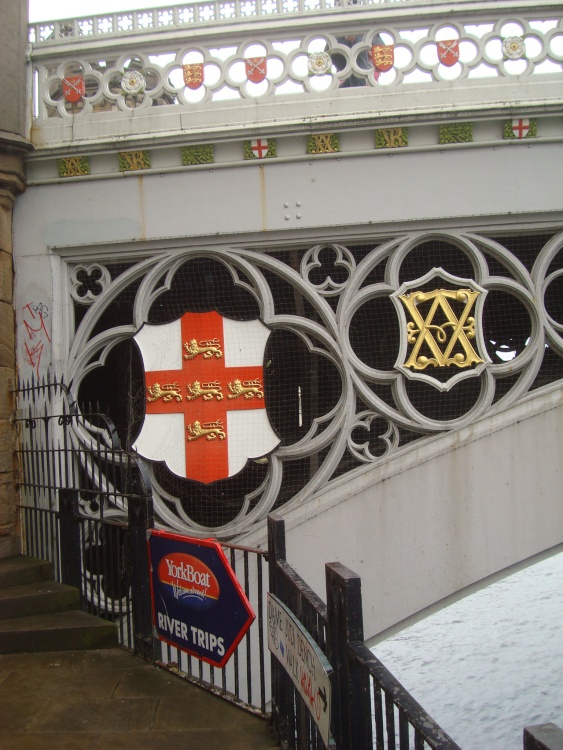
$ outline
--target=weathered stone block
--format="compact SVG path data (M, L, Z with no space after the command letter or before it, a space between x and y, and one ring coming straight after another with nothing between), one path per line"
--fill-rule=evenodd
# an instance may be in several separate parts
M15 435L13 425L7 420L0 420L0 475L8 472L13 473L15 466L15 457L14 453L15 445Z
M14 367L15 357L14 315L12 305L5 302L0 302L0 367Z
M10 419L14 409L14 395L13 391L15 384L15 373L12 368L4 367L0 367L0 420Z
M4 251L0 251L0 301L3 301L12 304L13 298L13 272L12 255Z
M17 514L18 498L15 486L15 474L11 471L5 474L0 474L0 529L2 529L4 534L8 533L12 529L16 527L17 519Z
M12 254L12 219L13 201L9 198L5 196L0 196L0 250L7 252L8 254Z

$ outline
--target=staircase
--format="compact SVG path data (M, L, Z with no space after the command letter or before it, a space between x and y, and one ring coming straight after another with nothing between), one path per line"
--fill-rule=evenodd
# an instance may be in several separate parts
M18 555L0 560L0 653L31 652L112 648L118 645L116 628L114 624L86 613L80 610L80 597L78 589L53 581L52 564L33 557Z

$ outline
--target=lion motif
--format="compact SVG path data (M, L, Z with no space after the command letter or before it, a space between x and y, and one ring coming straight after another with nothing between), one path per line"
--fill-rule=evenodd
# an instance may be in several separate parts
M213 357L214 354L217 359L224 357L220 347L220 341L216 338L213 339L201 341L198 343L196 339L193 339L183 345L186 352L184 355L184 359L189 360L194 359L198 354L202 354L204 359L209 359Z
M174 399L179 402L182 402L182 397L179 384L175 382L171 384L162 384L156 383L152 386L147 386L148 395L147 402L154 402L162 398L163 402L170 402Z
M224 430L222 420L220 419L213 422L208 422L201 424L197 419L193 424L189 424L185 427L189 433L187 440L190 441L196 440L205 436L208 441L211 441L216 439L223 440L226 438L226 434Z
M222 392L222 388L218 380L206 383L200 383L200 381L195 381L191 384L187 383L186 387L190 394L186 398L189 400L193 400L202 395L204 401L212 400L215 395L217 401L221 401L224 397Z
M242 381L239 379L235 379L232 383L228 383L228 387L231 392L228 396L229 399L234 399L244 395L245 400L254 398L261 399L264 397L263 389L260 379L256 378L256 379Z

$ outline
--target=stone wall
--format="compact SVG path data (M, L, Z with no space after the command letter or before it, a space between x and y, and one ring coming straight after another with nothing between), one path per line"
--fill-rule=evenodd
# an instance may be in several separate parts
M27 149L26 100L26 77L25 54L27 35L27 0L0 0L0 12L3 20L0 29L0 58L2 73L0 80L0 100L4 104L0 110L0 557L12 554L19 550L16 484L16 472L14 448L16 434L11 419L13 408L13 390L15 382L15 341L13 295L13 249L12 226L13 209L16 198L25 188L24 158Z

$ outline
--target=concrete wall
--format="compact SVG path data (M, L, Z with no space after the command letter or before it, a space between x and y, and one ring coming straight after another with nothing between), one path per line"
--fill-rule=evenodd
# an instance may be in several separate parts
M560 144L548 142L519 147L516 175L513 148L484 147L427 153L397 154L390 158L360 157L225 168L100 180L81 180L30 187L16 206L18 357L23 370L36 367L26 357L26 312L30 305L46 310L43 358L38 369L63 362L69 342L62 315L68 300L60 256L107 258L166 247L244 242L251 247L334 235L348 228L357 238L393 224L393 229L435 226L502 226L537 225L562 219L559 180ZM324 593L324 562L338 559L364 577L366 636L370 636L463 587L563 540L563 512L560 497L563 405L560 391L552 392L466 430L438 438L350 481L346 476L340 484L288 515L288 559L319 593Z
M562 463L563 447L563 390L557 389L459 432L438 437L424 447L410 451L376 470L369 470L357 480L348 480L286 516L287 559L318 593L325 595L324 562L340 561L362 577L365 633L367 639L463 588L563 541Z

